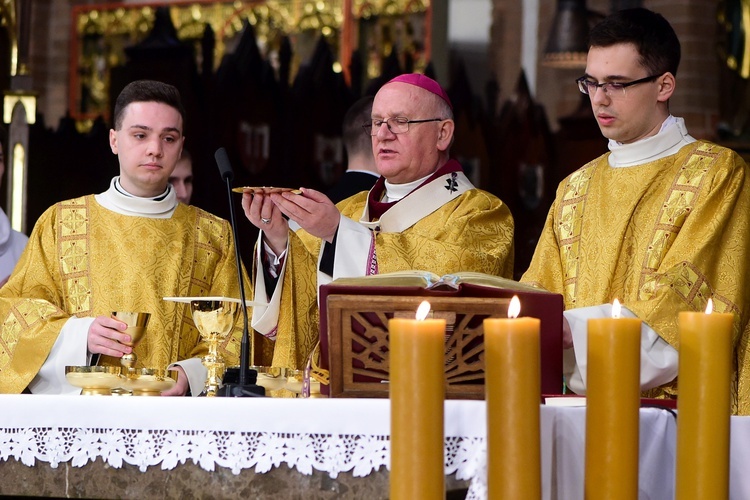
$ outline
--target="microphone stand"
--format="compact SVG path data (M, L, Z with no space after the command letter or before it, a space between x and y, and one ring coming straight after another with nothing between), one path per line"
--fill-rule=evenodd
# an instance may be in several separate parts
M217 396L228 397L254 397L265 396L265 389L257 384L257 371L249 369L250 341L248 323L248 316L244 286L244 280L238 233L235 219L232 189L233 172L225 148L219 148L214 155L223 178L226 182L229 202L230 216L230 224L233 233L241 304L243 315L243 335L241 341L239 382L225 382L217 393Z

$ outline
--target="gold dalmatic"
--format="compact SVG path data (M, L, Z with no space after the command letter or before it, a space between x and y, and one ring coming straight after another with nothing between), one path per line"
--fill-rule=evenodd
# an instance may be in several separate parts
M718 311L735 313L735 377L732 388L734 410L750 414L750 363L744 361L748 348L748 320L750 316L750 297L743 286L750 281L750 180L745 162L732 151L708 142L698 141L682 148L677 154L638 166L615 168L609 167L606 154L578 170L561 183L530 266L522 279L563 295L567 309L610 303L616 297L671 345L679 350L677 315L682 310L700 311L705 309L708 298L712 297ZM677 381L644 393L650 397L677 397Z
M207 349L192 321L188 304L163 301L164 296L218 296L239 297L234 247L230 229L227 222L197 208L179 204L171 218L161 219L123 215L104 209L91 195L57 204L46 211L36 224L26 249L9 281L0 291L0 393L18 393L25 389L42 366L66 321L71 317L109 316L116 310L151 312L151 318L143 339L135 349L139 367L164 368L172 362L204 355ZM238 364L242 329L239 323L220 349L228 365ZM119 358L102 357L99 364L119 366Z

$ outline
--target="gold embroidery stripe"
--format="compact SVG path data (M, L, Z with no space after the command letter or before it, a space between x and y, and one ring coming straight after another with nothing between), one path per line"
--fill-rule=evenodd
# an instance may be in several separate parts
M715 312L740 314L739 308L724 296L716 294L702 274L692 265L692 264L685 263L680 267L676 267L662 274L652 273L645 278L642 287L642 293L654 294L658 288L665 286L672 286L674 291L688 304L692 304L695 310L699 310L706 305L708 299L712 297Z
M86 197L82 197L60 203L59 208L59 230L60 238L58 245L59 263L64 295L67 303L71 304L71 313L78 315L90 314L92 310L90 272L90 261L88 241L89 217L88 206Z
M20 301L12 310L2 325L3 335L0 339L0 371L4 370L10 363L12 359L11 353L15 353L15 348L21 335L31 326L40 321L58 312L58 309L46 301L39 299Z
M581 169L570 176L565 186L565 190L559 211L558 222L556 230L560 246L561 259L564 275L564 301L571 308L576 302L576 289L579 267L579 249L582 226L582 215L584 210L589 185L594 169L593 165Z
M697 143L694 151L690 153L677 173L656 220L652 236L645 255L641 277L641 285L639 289L639 300L649 300L661 286L670 286L689 303L699 299L695 305L705 304L705 300L711 296L704 278L691 266L686 264L680 269L674 269L660 275L656 273L675 240L687 217L694 208L701 186L706 178L706 174L716 160L716 156L712 154L712 147L704 143ZM705 297L698 289L703 286L707 288Z

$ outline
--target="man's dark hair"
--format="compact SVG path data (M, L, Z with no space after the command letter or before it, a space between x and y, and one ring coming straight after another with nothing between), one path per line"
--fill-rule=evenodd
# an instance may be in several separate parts
M119 131L122 125L124 109L133 102L154 102L166 104L174 108L180 113L184 127L185 117L185 110L182 103L179 91L174 86L161 82L149 80L138 80L127 84L117 97L114 110L114 129Z
M634 44L640 56L640 64L649 70L650 75L659 75L669 72L676 76L681 56L680 42L670 23L661 15L645 8L635 8L618 11L610 15L591 29L589 36L589 47L608 47L618 44Z
M372 149L372 142L371 138L364 130L362 125L371 121L372 106L374 99L372 96L365 96L356 101L346 112L342 124L342 136L345 149L350 157L356 154L371 153Z

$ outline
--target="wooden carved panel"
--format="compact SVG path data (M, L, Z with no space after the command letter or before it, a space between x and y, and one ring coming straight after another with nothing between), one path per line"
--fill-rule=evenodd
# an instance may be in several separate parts
M424 297L332 295L328 296L328 334L330 365L330 397L388 397L388 320L394 317L413 317L417 308ZM484 369L483 320L489 317L507 317L509 299L464 297L429 297L433 317L446 319L445 368L446 398L484 398Z

